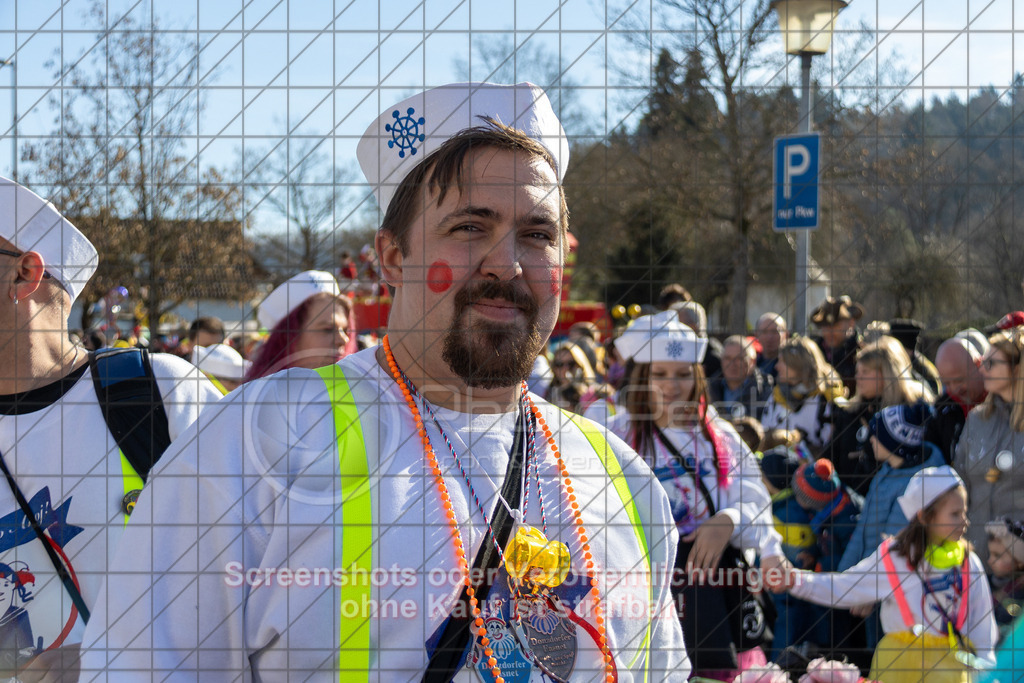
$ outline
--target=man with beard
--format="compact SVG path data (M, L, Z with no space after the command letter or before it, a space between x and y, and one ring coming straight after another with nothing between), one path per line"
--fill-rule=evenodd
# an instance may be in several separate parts
M543 91L532 85L459 84L426 91L385 110L362 137L359 160L385 215L376 242L382 274L395 293L384 345L355 354L319 371L295 369L252 383L223 402L221 414L172 445L172 455L135 511L103 605L94 618L84 670L114 679L289 680L685 680L690 668L668 586L677 537L667 498L640 459L613 435L526 392L524 383L557 318L568 219L561 184L568 158L567 139Z

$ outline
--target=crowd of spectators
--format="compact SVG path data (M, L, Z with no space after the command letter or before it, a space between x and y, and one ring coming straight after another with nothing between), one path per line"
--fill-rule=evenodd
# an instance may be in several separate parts
M994 618L1003 638L1024 607L1024 476L1024 330L1016 324L1024 314L1010 315L984 332L968 328L938 343L933 360L920 348L921 325L909 320L877 321L861 326L866 310L846 297L826 299L809 316L814 336L791 335L785 317L772 311L759 317L752 330L717 338L708 334L706 312L682 286L672 284L661 293L661 313L643 316L605 338L593 322L573 325L567 338L553 340L537 359L529 388L554 404L602 423L634 448L669 489L681 535L679 567L699 565L712 569L732 547L762 563L782 559L799 569L814 572L849 572L866 561L910 523L899 502L918 473L950 465L962 480L970 523L965 536L986 565ZM357 268L349 255L337 275L316 271L300 273L276 289L261 305L259 318L265 333L227 335L221 320L200 317L177 337L154 338L150 348L188 358L225 393L246 381L287 367L325 365L358 348L352 305L345 282ZM878 602L844 608L816 605L790 594L774 595L759 615L764 627L758 638L724 626L694 660L702 673L719 677L761 663L762 654L784 666L804 665L818 653L857 664L866 674L886 629ZM89 348L135 344L138 339L94 331L82 337ZM709 610L716 592L690 588L676 596ZM670 330L686 357L670 358L662 335ZM705 653L732 652L724 658ZM650 354L659 343L662 356Z
M1011 315L986 330L967 329L938 342L932 358L921 349L922 325L910 320L864 322L866 309L847 297L827 299L809 315L812 336L792 335L782 314L765 313L749 332L709 338L705 311L681 286L673 285L663 291L660 303L671 319L690 329L703 350L682 366L637 362L627 338L636 324L650 326L657 316L643 316L605 340L588 329L585 352L578 339L554 342L552 354L539 357L537 378L554 375L534 388L565 407L604 423L636 449L664 483L677 475L678 463L729 462L737 477L748 477L755 467L787 561L810 572L845 572L878 559L877 549L912 525L899 501L918 473L953 471L966 492L967 540L985 566L991 604L986 613L995 617L1003 637L1024 605L1024 341L1023 314ZM782 665L804 664L817 654L855 663L867 674L886 632L885 599L847 608L817 606L788 594L774 596L773 636L759 648ZM691 541L679 551L689 556L701 525L716 528L714 506L703 508L692 482L678 496L681 530ZM738 515L715 539L758 554L772 543L750 540L755 518ZM713 500L728 508L731 500L708 470L700 472ZM727 666L715 660L706 673L745 666L741 656ZM600 386L600 403L579 400ZM987 622L972 626L983 632Z

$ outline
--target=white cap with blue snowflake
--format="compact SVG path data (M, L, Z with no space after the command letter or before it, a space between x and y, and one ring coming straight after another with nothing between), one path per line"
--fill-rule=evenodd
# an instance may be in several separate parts
M631 358L638 363L647 363L667 361L698 363L703 361L708 343L707 339L699 337L692 329L681 322L676 311L670 310L651 315L642 316L633 321L615 341L615 347L624 358Z
M544 146L555 160L559 183L563 180L569 157L568 139L544 91L531 83L504 85L485 83L460 83L441 86L415 95L385 110L364 133L357 147L357 158L381 208L385 213L401 181L427 156L454 135L468 128L484 125L483 116L521 131Z

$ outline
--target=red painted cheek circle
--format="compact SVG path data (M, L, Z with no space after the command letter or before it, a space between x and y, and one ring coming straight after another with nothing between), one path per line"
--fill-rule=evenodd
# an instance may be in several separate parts
M551 294L555 295L559 294L562 283L562 267L556 267L551 270L550 279L550 284Z
M432 292L440 294L445 292L452 286L453 280L453 274L451 268L446 262L440 260L433 263L428 270L427 281L427 285Z

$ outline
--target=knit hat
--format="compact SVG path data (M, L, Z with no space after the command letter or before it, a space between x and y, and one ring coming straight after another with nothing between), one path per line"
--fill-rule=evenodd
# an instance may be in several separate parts
M761 469L765 479L771 486L781 491L789 488L795 474L802 464L801 460L793 450L785 446L779 446L766 451L760 461Z
M919 511L926 508L948 491L958 486L963 486L963 481L953 468L947 465L936 467L924 468L913 475L904 492L897 500L907 520L912 520Z
M988 522L984 527L989 536L1001 541L1017 562L1024 563L1024 526L1008 517L1005 517Z
M988 352L990 345L986 336L975 328L967 328L955 334L953 339L957 340L970 355L972 360L976 362L980 362L984 355Z
M487 83L463 83L444 85L419 93L385 109L364 133L357 146L358 161L383 213L387 210L401 182L428 156L456 134L473 127L484 126L486 117L522 132L546 148L553 159L559 182L564 178L569 159L568 139L543 89L533 84L525 82L514 85L502 85Z
M273 290L259 306L257 317L261 327L271 331L294 310L308 299L319 294L325 293L340 296L340 287L332 274L322 271L310 270L297 274Z
M915 465L923 462L925 450L923 444L925 423L930 414L930 408L923 402L891 406L884 408L872 416L868 426L870 434L877 438L880 444L890 452L903 460L903 467Z
M93 244L50 203L30 190L7 178L0 178L0 237L8 241L20 252L34 251L41 256L47 273L60 283L74 302L96 271L98 264L98 254Z
M810 510L822 510L837 497L842 494L842 487L831 461L823 458L811 464L803 464L797 470L793 478L793 490L797 501L801 507Z
M651 315L642 316L633 321L615 341L616 349L626 358L631 358L638 363L649 363L661 361L679 361L693 363L699 363L703 361L708 343L707 339L700 338L694 330L680 322L676 311L670 310Z

